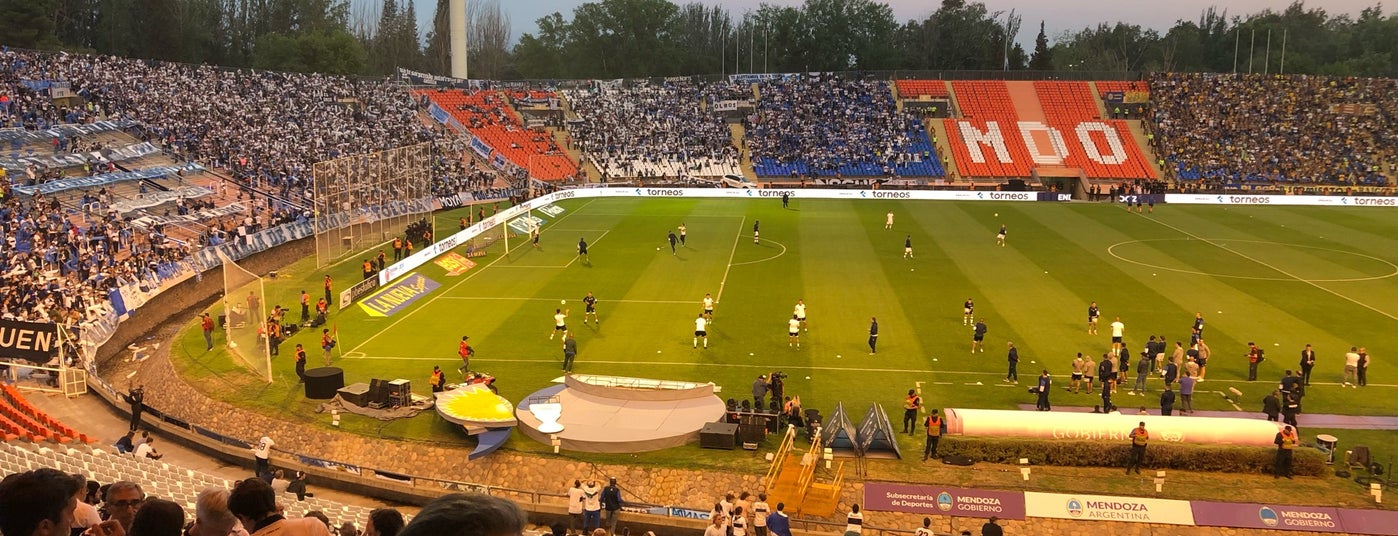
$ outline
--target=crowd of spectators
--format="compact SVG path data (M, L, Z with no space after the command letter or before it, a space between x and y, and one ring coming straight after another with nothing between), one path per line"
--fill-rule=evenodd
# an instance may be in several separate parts
M1398 80L1296 75L1225 75L1190 73L1156 73L1149 79L1153 105L1148 123L1156 151L1180 181L1200 181L1210 188L1236 189L1248 185L1268 185L1313 183L1340 186L1385 186L1398 168Z
M147 496L138 482L122 481L101 487L81 474L66 474L54 469L44 468L9 475L0 481L0 533L18 536L85 534L92 536L265 536L292 534L307 536L329 536L332 532L344 536L453 536L457 535L510 536L521 534L528 520L517 504L507 500L479 494L450 494L427 504L410 522L395 508L379 508L371 512L363 530L349 522L332 529L328 516L321 512L307 512L304 517L292 518L285 516L273 487L263 479L251 478L237 482L231 490L212 486L199 493L189 513L183 505L161 498Z
M628 177L663 177L740 175L739 152L733 145L729 129L722 117L701 106L701 88L686 82L668 82L661 84L641 83L635 86L566 91L565 95L579 119L569 126L577 147L607 178Z
M63 208L53 199L40 194L29 200L7 197L0 209L0 234L5 242L0 260L0 317L17 320L60 323L72 327L105 315L110 309L108 290L131 283L157 285L162 276L189 254L189 246L165 238L160 225L142 234L110 212L87 218L87 226L81 227L69 220Z
M755 113L745 119L747 145L758 176L795 176L799 175L859 177L932 177L944 174L922 122L915 114L898 111L887 81L846 79L833 74L762 83Z

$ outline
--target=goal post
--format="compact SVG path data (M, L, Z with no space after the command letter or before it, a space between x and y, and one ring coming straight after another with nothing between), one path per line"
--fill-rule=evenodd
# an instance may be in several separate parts
M223 269L223 323L229 353L269 384L272 380L269 339L266 332L267 324L265 290L262 278L246 270L220 251L218 253Z

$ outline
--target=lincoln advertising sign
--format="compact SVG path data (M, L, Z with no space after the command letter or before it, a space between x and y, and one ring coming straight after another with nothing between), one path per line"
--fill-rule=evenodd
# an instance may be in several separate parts
M59 344L56 326L50 323L38 323L4 320L0 320L0 357L24 359L36 363L47 363L54 356Z
M1018 520L1024 518L1025 507L1022 493L945 487L937 486L870 482L865 484L863 506L865 510L900 512L986 518L993 517Z

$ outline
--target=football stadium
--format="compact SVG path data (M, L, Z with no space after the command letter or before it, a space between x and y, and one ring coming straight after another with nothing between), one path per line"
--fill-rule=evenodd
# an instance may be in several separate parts
M1398 264L1398 14L1347 2L1227 11L1186 1L1165 15L1109 14L1067 2L1056 13L1031 2L816 0L759 5L631 0L556 2L567 10L489 0L158 2L0 2L0 118L0 286L0 534L170 535L671 535L1252 534L1307 533L1398 534L1398 513L1386 497L1398 446Z

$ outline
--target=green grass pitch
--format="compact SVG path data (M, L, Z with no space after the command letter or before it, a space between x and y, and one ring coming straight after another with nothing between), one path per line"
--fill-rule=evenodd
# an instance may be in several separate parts
M1134 357L1151 334L1187 343L1194 312L1203 312L1213 357L1195 402L1197 410L1233 410L1221 393L1237 387L1245 413L1252 417L1285 369L1296 367L1301 346L1313 343L1320 357L1304 409L1310 413L1398 415L1393 364L1398 344L1398 224L1391 210L1300 207L1158 206L1153 214L1127 213L1119 204L975 203L793 199L788 210L777 199L594 199L566 200L558 217L546 216L539 250L515 237L507 254L497 245L467 273L451 277L431 262L417 270L442 286L392 317L371 318L357 306L334 314L347 382L399 377L411 379L422 393L433 364L455 374L457 340L468 334L477 351L472 368L496 375L501 394L516 402L561 375L561 339L550 340L554 309L565 308L580 349L575 372L717 383L724 398L747 399L755 376L781 370L788 374L787 391L827 415L839 401L858 419L871 402L882 403L897 427L902 396L919 381L930 407L1014 408L1035 398L1026 391L1043 367L1053 374L1055 406L1092 406L1097 396L1066 393L1069 364L1076 351L1100 356L1109 347L1110 320L1121 316ZM303 332L284 343L271 386L258 383L219 350L207 353L193 323L175 348L176 364L215 396L295 419L318 422L295 380L290 350L298 341L307 344L311 367L320 363L317 335ZM389 437L449 441L465 437L437 418L426 416L387 424L346 422L345 429ZM302 259L269 288L268 304L294 305L301 287L318 296L320 272ZM1374 359L1366 389L1339 388L1344 351L1366 345ZM693 322L706 292L719 299L707 350L691 348ZM962 324L961 303L969 297L989 328L985 353L970 354L971 330ZM801 348L788 347L786 326L798 297L808 305L809 332L801 332ZM1020 348L1020 387L1003 384L1007 340ZM1249 340L1268 352L1257 382L1245 382ZM590 290L597 296L601 323L584 325L582 297ZM1130 397L1123 388L1114 401L1123 408L1158 406L1158 396ZM688 227L688 244L672 255L665 235L682 223ZM1099 336L1085 331L1086 307L1094 299L1102 309ZM332 268L338 282L357 280L357 256ZM865 342L871 316L880 322L878 354L870 356ZM579 237L591 244L590 263L576 258ZM997 247L994 234L1002 223L1009 228L1007 247ZM904 236L912 239L915 258L903 259ZM454 214L441 214L442 229L456 229ZM532 450L532 442L516 435L510 446ZM761 242L753 244L752 226L761 221ZM885 229L884 214L895 213L894 229Z

